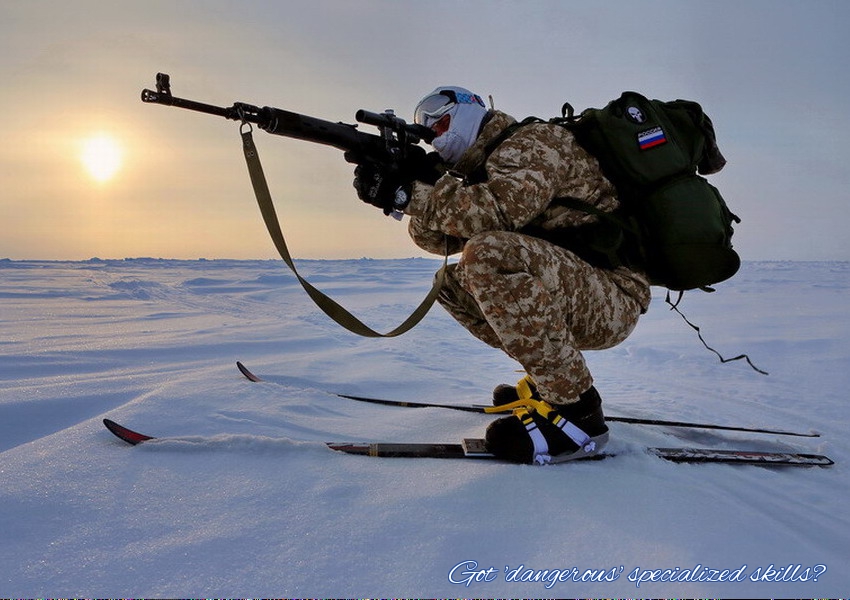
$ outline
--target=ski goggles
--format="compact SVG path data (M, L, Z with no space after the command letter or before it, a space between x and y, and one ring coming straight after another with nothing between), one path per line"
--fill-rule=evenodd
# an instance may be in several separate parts
M476 94L462 93L458 93L452 90L442 90L423 99L417 106L414 112L414 123L428 127L427 119L437 120L448 112L457 104L478 104L485 108L485 102Z

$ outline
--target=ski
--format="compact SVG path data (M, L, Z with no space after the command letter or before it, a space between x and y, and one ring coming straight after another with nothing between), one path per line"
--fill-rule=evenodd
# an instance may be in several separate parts
M103 419L103 423L108 430L120 439L132 445L137 445L143 442L155 439L154 437L142 434L125 427L109 419Z
M757 465L766 466L828 466L835 463L824 455L784 452L774 452L695 448L671 448L649 447L644 450L649 454L671 462L703 464L712 463ZM486 451L483 439L471 438L459 443L375 443L363 442L349 443L325 442L326 446L332 450L344 453L374 457L495 460L500 460ZM137 445L158 438L137 432L105 418L102 422L110 432L128 444ZM586 458L578 459L569 462L582 462L612 458L617 454L602 453Z
M804 437L821 437L818 432L798 432L783 430L763 428L752 428L703 423L611 416L606 415L606 421L649 426L659 426L716 430ZM438 403L416 402L393 400L327 392L340 398L381 405L410 408L440 408L466 412L485 413L486 405L457 405ZM236 365L240 372L250 381L258 383L266 381L253 373L242 363L237 361Z

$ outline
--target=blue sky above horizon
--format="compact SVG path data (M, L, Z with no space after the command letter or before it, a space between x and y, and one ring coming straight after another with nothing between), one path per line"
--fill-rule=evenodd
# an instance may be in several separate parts
M157 71L170 73L174 95L222 105L240 101L283 108L333 121L353 122L356 109L393 109L408 121L416 100L438 85L460 85L493 97L497 107L515 116L555 116L565 100L579 109L602 105L628 88L662 99L687 98L699 101L713 118L729 166L712 180L743 221L736 229L735 245L744 259L850 260L847 207L850 76L848 72L850 3L839 1L535 1L255 1L107 2L81 0L64 3L37 1L0 3L0 124L5 142L0 148L0 259L73 259L151 256L170 258L271 258L276 256L255 204L242 157L237 123L139 102L140 89L153 86ZM306 258L399 257L422 255L408 239L405 226L360 203L351 187L352 171L339 151L260 133L255 136L293 256ZM113 140L122 158L111 178L89 172L83 159L88 141L99 138Z

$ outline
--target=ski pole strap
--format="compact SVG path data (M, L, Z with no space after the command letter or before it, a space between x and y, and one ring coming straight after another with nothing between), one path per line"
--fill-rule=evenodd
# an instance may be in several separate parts
M319 308L334 321L351 332L366 337L395 337L410 330L424 318L436 299L443 284L448 261L448 251L442 266L437 273L431 290L409 317L397 327L388 333L379 333L368 326L335 301L313 286L299 274L290 254L275 211L274 205L252 136L252 128L250 123L243 122L240 129L243 143L243 149L255 196L268 231L277 250L284 262L292 271L305 291Z

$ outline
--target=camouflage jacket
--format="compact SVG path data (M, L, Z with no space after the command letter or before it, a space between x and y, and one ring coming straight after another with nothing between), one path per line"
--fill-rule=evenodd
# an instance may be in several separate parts
M489 231L544 232L562 231L594 222L597 218L589 213L553 204L553 198L572 197L587 203L604 212L614 211L619 205L615 188L603 175L597 161L577 143L572 133L563 127L542 123L530 124L519 128L489 155L485 155L487 147L503 130L516 121L508 115L495 110L476 141L461 158L453 170L459 177L449 174L442 177L432 186L418 182L414 185L410 204L405 211L410 217L409 234L418 246L431 253L444 254L447 243L450 254L461 251L466 241L477 234ZM621 267L613 271L621 286L641 301L645 309L649 302L648 282L643 274ZM465 178L481 168L482 162L486 173L485 181L470 184Z

